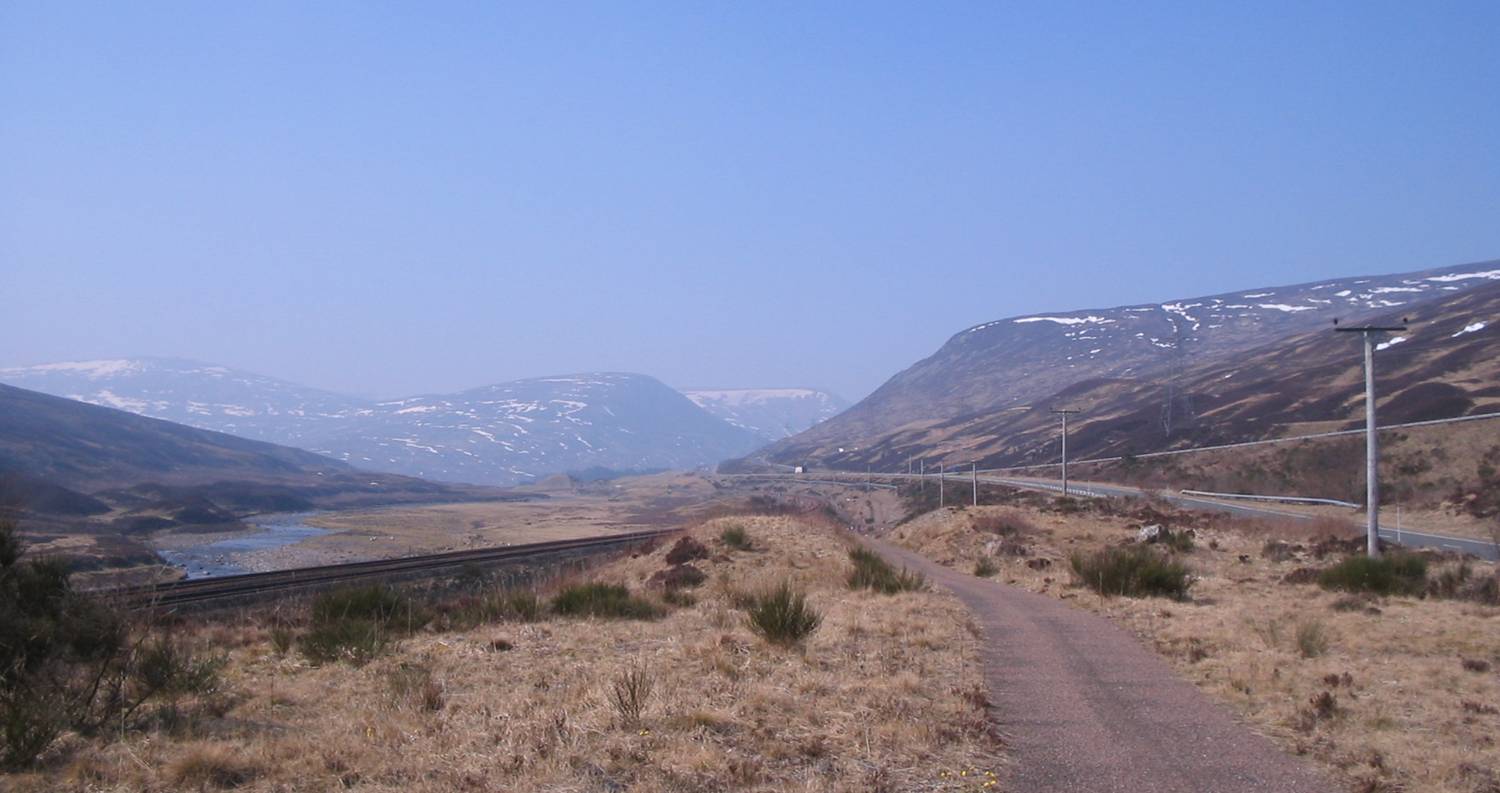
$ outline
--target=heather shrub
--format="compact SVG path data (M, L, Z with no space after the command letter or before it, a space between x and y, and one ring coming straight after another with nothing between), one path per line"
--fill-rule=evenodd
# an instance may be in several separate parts
M1157 596L1185 599L1192 582L1191 573L1185 565L1147 546L1133 545L1107 548L1091 553L1075 552L1070 558L1071 567L1077 580L1100 594L1110 596L1118 595L1132 597Z

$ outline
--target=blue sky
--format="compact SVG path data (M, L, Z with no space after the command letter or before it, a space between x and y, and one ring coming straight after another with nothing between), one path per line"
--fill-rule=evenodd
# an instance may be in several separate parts
M675 386L820 386L857 398L967 326L1008 315L1149 301L1359 273L1399 271L1500 257L1500 4L1484 3L407 3L10 3L0 4L0 284L9 298L0 365L147 354L198 358L333 389L379 397L447 390L525 376L603 369L648 372Z

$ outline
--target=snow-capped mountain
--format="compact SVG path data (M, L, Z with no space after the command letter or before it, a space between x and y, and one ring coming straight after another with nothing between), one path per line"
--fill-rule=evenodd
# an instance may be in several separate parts
M837 414L848 406L843 399L829 392L802 388L776 388L769 389L686 389L682 392L698 406L734 425L748 430L769 442L797 434Z
M451 395L417 397L376 404L345 427L309 447L361 467L451 481L506 483L523 481L552 473L598 467L620 470L693 467L712 464L747 451L761 442L752 433L719 420L654 378L633 374L607 373L529 379L479 388Z
M310 450L371 470L479 484L512 484L552 473L595 467L618 469L687 468L713 464L751 449L765 440L707 413L681 394L648 376L612 373L540 378L504 383L450 395L434 395L382 402L358 399L209 364L175 359L133 358L0 369L0 382L193 426Z
M1283 337L1328 327L1332 319L1354 320L1456 295L1500 280L1499 260L1467 265L1392 275L1363 276L1102 309L1027 315L986 322L956 334L934 354L894 376L875 392L838 416L767 449L770 459L782 461L864 459L880 450L905 446L913 435L931 436L947 425L1042 400L1065 399L1069 390L1108 380L1167 382L1177 372L1226 359Z
M14 386L201 428L268 442L306 447L305 440L327 434L331 423L344 422L368 406L366 401L263 376L190 360L144 357L136 358L53 363L34 366L0 369L0 381Z

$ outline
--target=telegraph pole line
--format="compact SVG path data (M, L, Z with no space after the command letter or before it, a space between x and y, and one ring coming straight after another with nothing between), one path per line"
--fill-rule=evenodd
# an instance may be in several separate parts
M979 485L977 477L977 461L971 464L971 470L973 493L972 505L976 507L979 505Z
M1378 436L1376 422L1376 395L1374 373L1374 355L1377 339L1390 332L1407 331L1407 321L1404 317L1400 326L1338 326L1338 320L1334 319L1335 331L1360 333L1363 339L1364 353L1366 423L1367 529L1367 553L1371 558L1380 556L1378 534L1379 526Z
M1050 413L1062 415L1061 446L1061 468L1062 494L1065 498L1069 494L1067 467L1067 448L1068 416L1082 411L1075 409L1065 409L1051 409Z
M939 464L939 468L938 479L939 483L940 509L945 506L944 480L945 476L943 464Z

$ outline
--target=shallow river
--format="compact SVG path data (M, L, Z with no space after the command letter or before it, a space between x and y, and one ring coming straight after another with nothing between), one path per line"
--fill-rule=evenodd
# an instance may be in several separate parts
M255 532L193 546L158 552L160 556L172 565L185 569L187 577L191 579L237 574L254 571L243 566L246 555L257 552L293 544L308 538L328 534L327 530L308 525L304 521L320 512L272 514L246 518L245 522L256 528Z

